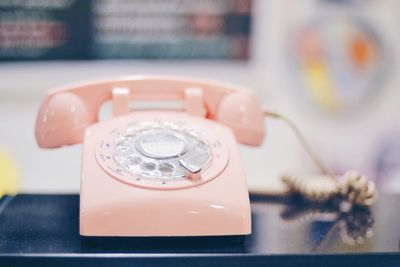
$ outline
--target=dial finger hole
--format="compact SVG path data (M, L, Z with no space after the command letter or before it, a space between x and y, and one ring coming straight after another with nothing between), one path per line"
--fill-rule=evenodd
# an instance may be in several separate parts
M128 164L131 165L137 165L141 163L142 159L138 156L132 156L128 157Z
M128 144L130 140L129 138L125 137L118 137L117 139L116 137L115 144L119 146L124 146Z
M116 149L116 154L125 156L130 154L131 152L132 154L132 150L128 147L124 146L118 146Z
M173 164L166 162L165 163L161 163L159 166L159 171L164 174L172 173L174 171L175 167Z
M156 166L156 164L151 162L145 162L141 164L140 167L142 170L147 171L151 171L155 170Z

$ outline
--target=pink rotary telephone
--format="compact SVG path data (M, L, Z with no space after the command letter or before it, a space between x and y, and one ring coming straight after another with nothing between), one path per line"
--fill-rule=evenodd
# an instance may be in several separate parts
M194 236L245 235L251 233L251 213L248 193L236 142L251 145L261 145L264 135L264 121L263 112L253 92L206 82L171 78L134 76L109 81L97 82L62 88L48 93L38 112L35 134L39 147L52 148L84 142L83 153L80 198L80 234L86 236ZM160 101L183 100L183 110L143 110L130 112L129 101ZM112 101L114 119L98 122L99 107L108 100Z

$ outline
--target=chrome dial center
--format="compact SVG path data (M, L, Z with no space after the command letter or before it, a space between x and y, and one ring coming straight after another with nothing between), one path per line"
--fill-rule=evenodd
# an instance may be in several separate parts
M156 130L150 131L145 133L136 140L135 144L137 149L143 154L149 157L162 159L174 157L178 156L184 153L187 146L187 143L183 136L176 133L172 131L163 129L164 130Z

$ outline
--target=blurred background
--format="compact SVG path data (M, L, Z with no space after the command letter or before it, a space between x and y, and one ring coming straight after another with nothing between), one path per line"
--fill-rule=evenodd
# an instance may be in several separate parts
M36 112L47 90L67 83L135 74L181 75L231 83L254 90L258 94L260 101L267 109L284 113L297 123L315 150L338 175L349 169L359 169L375 181L382 192L400 192L400 78L398 66L400 33L397 28L400 22L400 1L392 0L247 0L156 0L150 1L130 0L93 0L89 1L67 0L0 0L0 181L6 184L15 177L19 177L19 187L21 192L78 192L80 179L81 145L51 150L38 149L34 137L34 128ZM248 182L252 190L262 190L277 183L279 175L288 171L318 172L289 129L279 121L267 120L267 134L264 145L258 148L240 146ZM110 106L106 104L100 113L105 118L110 111Z

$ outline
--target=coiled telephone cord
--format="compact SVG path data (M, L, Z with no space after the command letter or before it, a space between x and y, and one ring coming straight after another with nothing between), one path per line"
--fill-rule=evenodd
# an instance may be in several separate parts
M340 198L351 205L366 206L370 206L375 203L377 196L376 188L373 182L368 180L365 176L356 171L348 171L339 179L323 162L319 156L313 151L298 127L293 121L284 115L275 112L265 111L263 116L271 118L278 119L286 123L293 132L298 140L309 156L318 167L323 175L317 177L313 176L305 177L301 177L293 175L284 175L280 178L287 188L279 194L282 196L284 195L297 194L310 201L319 202L329 201L334 198Z

